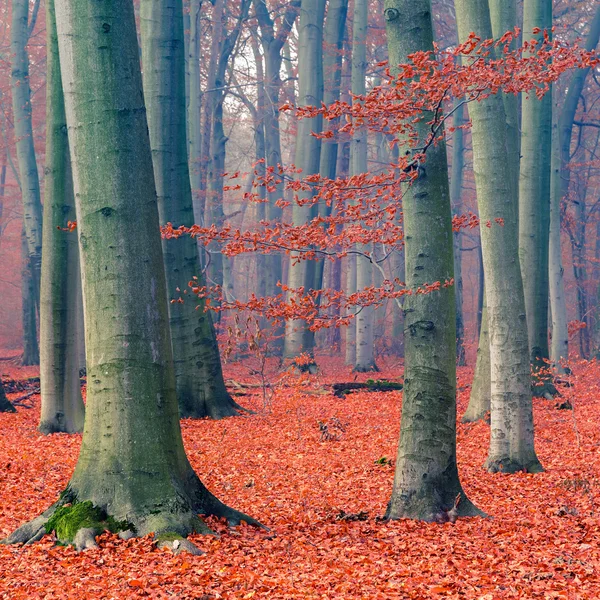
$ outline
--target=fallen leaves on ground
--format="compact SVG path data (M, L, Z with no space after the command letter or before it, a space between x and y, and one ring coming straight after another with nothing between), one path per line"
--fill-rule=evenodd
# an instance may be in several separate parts
M199 558L157 549L149 538L124 541L105 533L100 539L100 549L78 554L71 548L54 546L49 536L31 547L0 547L0 597L9 599L158 598L209 600L220 598L350 598L379 599L467 598L493 600L502 598L589 599L600 598L600 530L598 496L600 460L600 366L595 362L575 365L574 387L560 389L575 410L555 410L553 401L535 400L538 454L547 471L541 474L490 475L481 468L486 454L489 428L483 423L458 425L458 455L462 482L469 497L492 518L461 519L455 524L430 524L409 521L379 522L391 493L400 417L401 392L349 394L345 399L307 393L312 386L353 379L338 359L321 359L327 371L295 387L280 387L271 398L260 393L240 399L258 413L217 422L184 420L181 425L189 458L205 483L221 500L263 521L271 533L244 526L231 530L221 522L208 522L221 537L195 536L191 539L206 552ZM0 537L48 507L63 489L76 462L81 436L61 434L45 437L36 432L40 404L37 398L34 408L0 416ZM466 409L472 369L459 370L459 415ZM343 426L331 440L322 438L319 423ZM243 368L230 364L228 375L242 382ZM377 378L398 377L398 367L385 369Z

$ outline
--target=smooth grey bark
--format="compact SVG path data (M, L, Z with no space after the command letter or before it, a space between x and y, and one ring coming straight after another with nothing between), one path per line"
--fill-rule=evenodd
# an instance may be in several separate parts
M464 131L461 127L465 124L464 113L464 107L458 106L453 114L452 161L450 184L450 194L452 209L457 214L462 214L462 193L464 174ZM461 231L454 232L454 262L456 306L457 365L464 366L466 362L464 342L463 293L462 264L462 240Z
M146 104L160 222L191 226L194 222L192 197L186 151L186 129L183 13L180 0L142 0L140 7L144 95ZM241 407L234 402L225 386L216 336L210 312L205 312L205 302L188 295L183 303L169 302L169 322L171 333L176 381L176 390L181 416L198 418L207 417L217 419L238 414ZM178 297L177 289L186 290L195 276L203 286L197 242L188 235L177 239L163 240L162 247L169 298Z
M33 300L36 307L39 303L39 296L42 250L42 207L40 197L40 185L35 153L32 120L31 91L29 81L29 60L27 45L34 21L29 22L29 0L13 0L12 5L11 38L11 88L14 123L14 134L23 208L23 220L34 293Z
M46 0L47 69L46 96L46 154L42 268L40 298L40 348L41 354L40 373L41 409L39 431L45 434L62 432L71 433L83 431L84 410L79 373L79 352L78 343L80 338L78 313L80 309L80 274L77 236L76 232L65 230L68 221L76 221L75 204L67 134L67 127L58 52L54 0Z
M455 520L457 516L482 515L466 496L460 483L456 461L456 356L455 293L451 287L443 287L434 293L408 295L405 300L405 373L400 437L392 495L386 513L386 519L408 518L435 521ZM419 176L406 190L403 200L407 288L414 290L426 283L449 280L453 277L453 236L445 143L441 141L428 149L425 164ZM384 6L390 65L394 66L408 61L408 56L417 51L433 51L433 32L430 0L386 0ZM420 146L430 133L431 112L424 112L415 125Z
M298 50L299 96L298 106L320 106L323 98L323 27L325 0L302 0L300 12ZM319 139L313 136L311 132L320 132L322 128L322 115L311 118L304 118L299 121L297 129L295 166L302 171L298 175L299 179L319 173L321 144ZM294 358L303 353L313 354L314 346L314 334L309 329L307 322L301 319L291 319L286 322L284 353L285 358ZM297 261L297 257L293 252L290 258L287 285L291 288L304 288L307 293L314 285L314 261ZM294 201L292 208L292 217L294 225L300 226L310 221L317 212L317 208L309 203L301 205ZM297 192L297 198L300 202L308 200L315 195L315 190Z
M39 348L37 334L37 298L39 298L35 280L33 273L34 269L31 262L28 250L27 238L23 227L21 243L21 257L22 261L21 280L22 314L23 336L23 352L21 362L22 366L39 365Z
M534 372L534 395L543 396L556 391L544 373L549 359L548 332L550 200L552 114L552 94L550 90L541 100L533 94L522 93L521 142L521 153L519 185L519 253L525 300L531 364ZM544 29L551 35L552 21L552 0L524 0L523 34L526 41L533 39L542 41ZM532 33L535 26L543 31L536 35Z
M351 88L354 103L360 103L360 97L366 94L366 70L367 66L366 51L368 20L368 5L367 0L354 0L352 55ZM379 371L375 362L374 347L374 306L363 306L357 311L356 320L356 343L354 371L359 372ZM368 172L367 153L368 147L367 128L358 126L354 128L350 150L350 175L355 176ZM359 292L371 286L373 282L373 268L371 262L367 257L371 253L372 245L357 245L356 268L356 287Z
M489 337L487 309L484 296L483 301L482 314L478 345L476 360L475 371L470 393L468 406L462 418L462 422L472 422L485 419L490 411L491 401L491 393L490 376L491 372L490 355L490 342Z
M502 97L495 95L481 101L469 103L469 112L472 122L473 160L480 218L482 223L490 222L492 226L479 228L481 232L490 343L491 379L491 426L490 445L486 468L491 471L514 472L519 471L538 472L543 470L535 452L530 366L525 306L518 252L518 209L517 186L513 180L514 168L508 146L506 116ZM488 3L477 0L456 0L456 13L460 40L466 40L471 32L476 32L483 40L493 37ZM502 219L502 227L495 219Z
M167 532L184 537L191 532L208 532L197 514L224 516L234 522L246 517L222 504L204 487L187 460L180 431L168 320L166 285L159 230L159 220L140 69L133 3L113 0L57 0L56 9L61 67L74 178L83 281L88 367L87 414L79 458L69 484L55 505L8 537L5 543L36 540L58 505L89 502L116 519L128 521L127 528L137 535Z

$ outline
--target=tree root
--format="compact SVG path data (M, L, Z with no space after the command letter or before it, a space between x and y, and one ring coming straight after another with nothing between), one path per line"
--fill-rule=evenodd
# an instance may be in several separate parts
M371 363L367 364L363 364L365 365L358 364L354 367L353 372L359 373L376 372L380 372L380 370L376 364L374 363Z
M488 459L485 464L484 467L488 472L493 473L513 474L518 472L535 473L539 473L544 471L542 465L537 461L531 462L526 464L518 460L508 457L502 457L500 458Z

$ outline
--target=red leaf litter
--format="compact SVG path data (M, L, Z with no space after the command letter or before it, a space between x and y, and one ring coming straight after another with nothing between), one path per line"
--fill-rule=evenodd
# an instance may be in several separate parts
M193 536L192 540L206 552L198 557L157 549L150 538L123 541L107 533L99 538L100 549L77 554L72 548L55 546L50 536L29 547L0 546L0 597L8 599L156 598L183 599L253 598L378 599L469 598L487 600L509 598L600 599L600 536L598 491L600 459L600 369L596 361L574 365L573 386L560 388L575 410L556 410L554 401L534 400L538 455L547 470L543 474L490 475L483 470L489 429L484 423L458 425L458 465L467 495L492 518L464 518L453 524L431 524L410 521L380 522L391 492L400 416L401 392L348 394L344 400L323 391L325 383L354 380L338 359L321 359L326 372L301 380L289 378L264 396L259 388L239 400L257 413L217 422L184 420L182 426L188 457L206 485L224 501L263 521L270 533L246 526L230 529L222 522L209 521L219 536ZM0 533L1 537L50 506L64 487L75 464L81 436L61 434L45 437L35 431L39 414L39 397L32 409L20 408L17 414L0 414ZM459 416L466 408L472 369L459 370ZM227 375L239 383L257 381L240 365L229 365ZM377 377L397 378L400 368L392 365ZM323 436L320 424L327 424L331 437ZM13 377L30 375L12 370Z

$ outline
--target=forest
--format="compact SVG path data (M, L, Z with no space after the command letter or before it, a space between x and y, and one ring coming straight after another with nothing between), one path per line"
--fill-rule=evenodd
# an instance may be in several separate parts
M6 0L0 7L0 599L152 598L210 600L222 598L502 599L517 598L592 600L600 597L600 9L598 0Z

